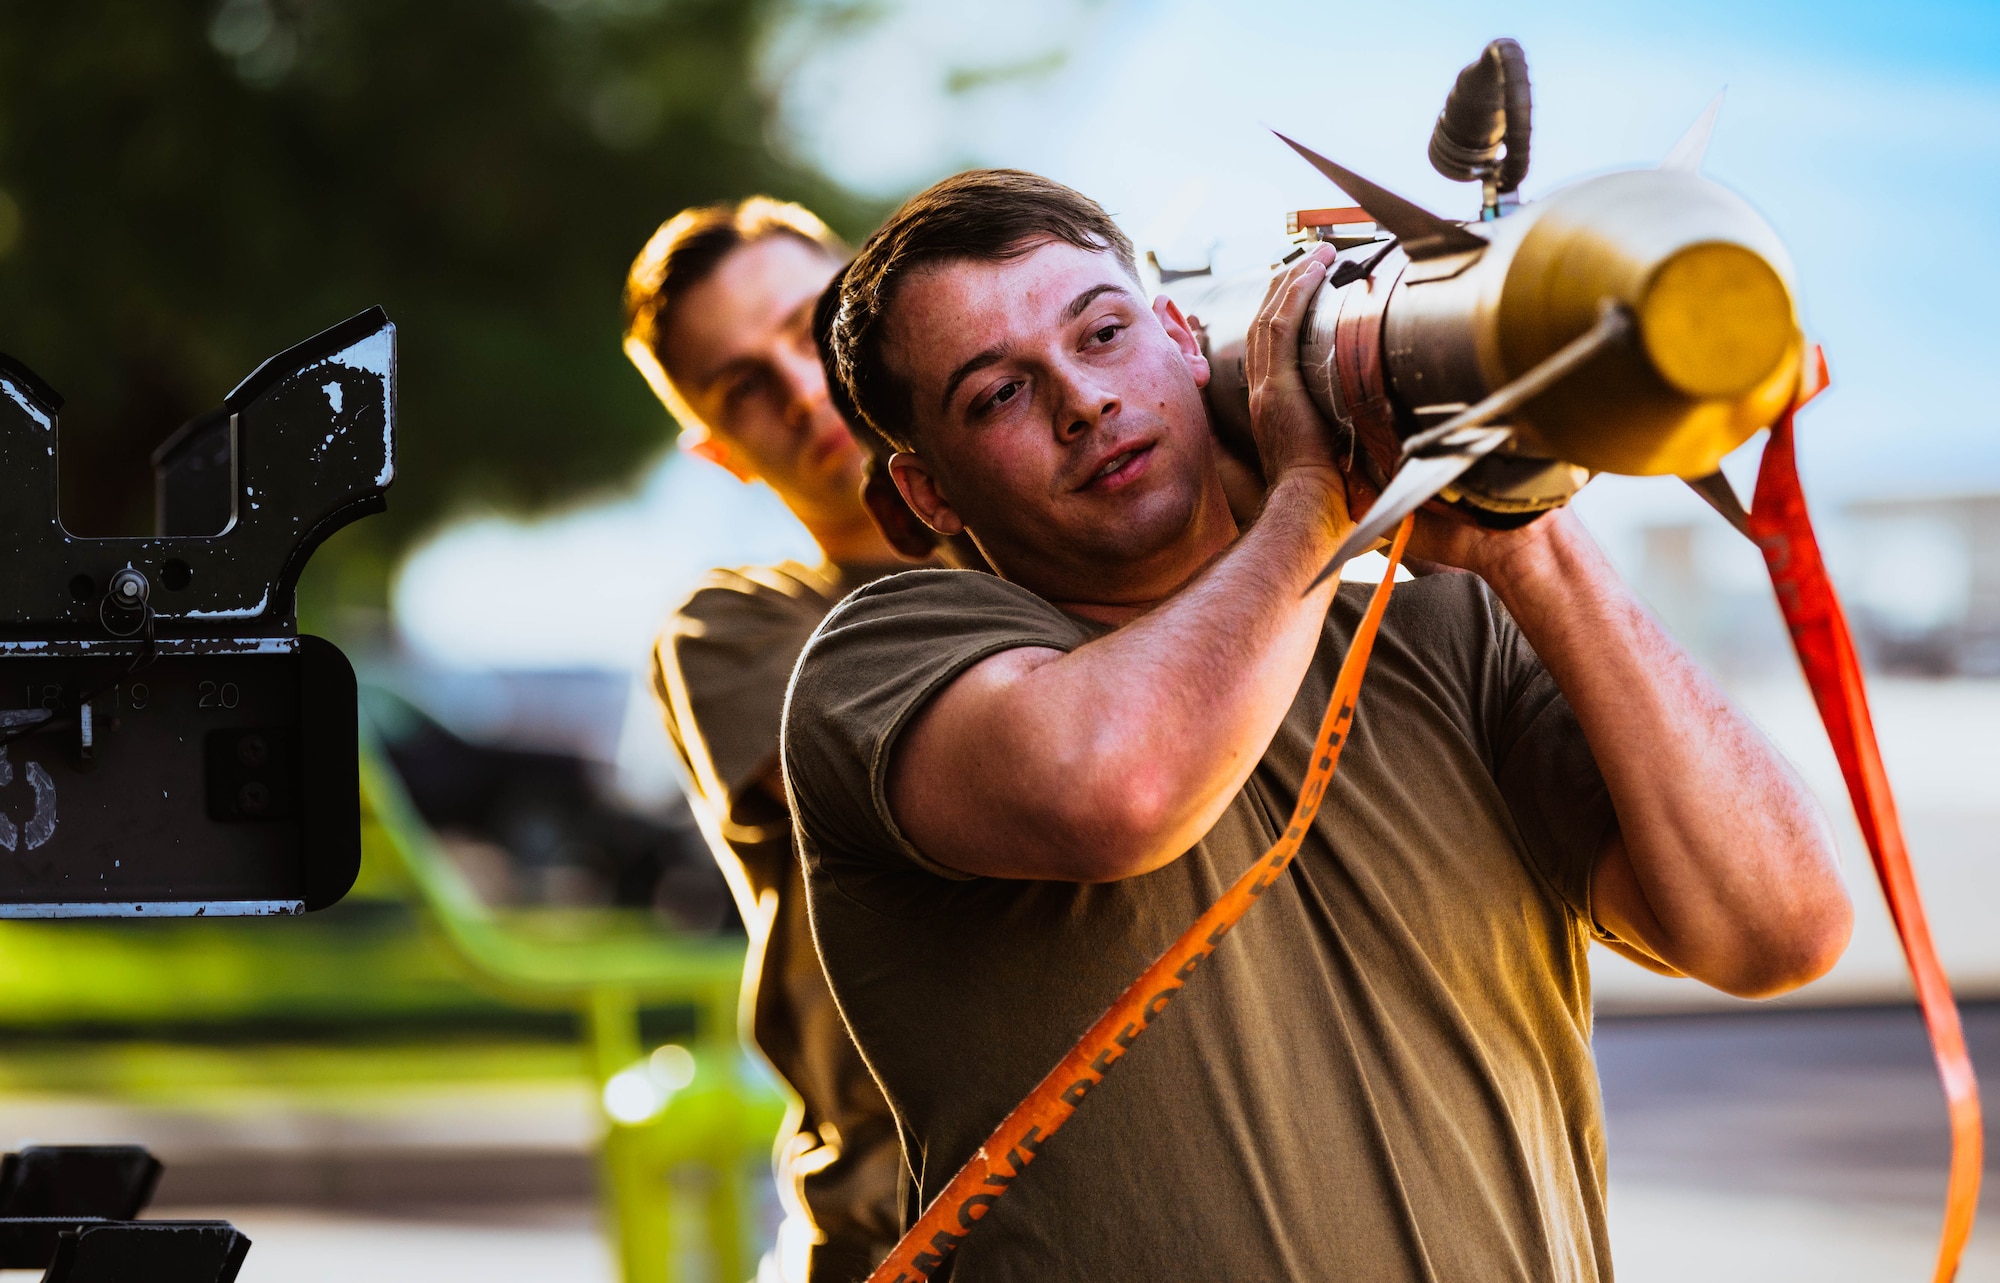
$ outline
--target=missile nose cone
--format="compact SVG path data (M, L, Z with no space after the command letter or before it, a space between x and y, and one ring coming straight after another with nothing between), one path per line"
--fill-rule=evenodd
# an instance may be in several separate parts
M1696 400L1732 400L1749 394L1767 380L1787 357L1797 331L1788 289L1768 261L1743 245L1718 241L1690 246L1671 255L1654 273L1636 310L1642 342L1655 369L1670 386Z
M1500 293L1494 346L1504 378L1513 378L1591 326L1602 301L1610 298L1633 309L1639 341L1623 352L1608 352L1589 369L1526 405L1520 417L1550 455L1598 471L1704 477L1727 454L1777 417L1793 394L1802 344L1785 252L1767 223L1744 200L1708 179L1680 170L1644 170L1604 175L1563 188L1511 217L1525 220Z

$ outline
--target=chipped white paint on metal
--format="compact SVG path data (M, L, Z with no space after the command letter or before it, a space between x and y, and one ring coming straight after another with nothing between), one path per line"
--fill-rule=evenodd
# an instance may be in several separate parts
M255 604L246 608L209 610L193 609L184 612L178 617L185 618L247 618L261 614L269 603L270 590L267 585L263 593Z
M0 919L132 918L238 917L253 916L296 916L304 913L303 900L239 900L202 902L79 902L0 904Z
M159 655L265 654L286 654L294 652L298 645L296 637L262 637L250 638L227 637L223 638L158 638L153 645ZM130 654L134 644L131 640L78 639L57 641L0 639L0 656L26 652L47 651L52 657L108 652L114 654Z
M386 327L328 359L332 363L374 375L382 379L384 391L383 467L374 480L378 486L386 486L393 480L394 470L393 436L394 428L393 373L395 357L392 327Z
M25 768L25 778L33 792L35 803L34 813L19 827L8 814L0 810L0 849L12 853L25 838L25 849L31 851L45 844L53 837L57 823L56 791L54 781L41 763L30 761ZM0 745L0 788L10 784L14 777L14 768L8 757L5 745Z
M0 388L5 390L10 399L20 406L24 412L46 430L53 427L50 418L22 393L20 389L10 380L0 377Z

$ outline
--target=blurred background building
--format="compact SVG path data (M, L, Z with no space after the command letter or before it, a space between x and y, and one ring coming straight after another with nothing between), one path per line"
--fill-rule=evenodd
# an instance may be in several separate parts
M1036 168L1097 196L1166 267L1254 268L1282 253L1285 210L1327 204L1328 190L1262 129L1275 124L1438 211L1469 212L1469 196L1429 171L1423 146L1454 71L1495 34L1521 39L1536 77L1536 151L1526 199L1589 171L1656 162L1719 86L1730 87L1707 168L1761 207L1794 252L1808 328L1828 348L1836 384L1801 420L1800 455L1828 554L1874 676L1875 712L1946 962L1969 1000L1976 1053L2000 1071L2000 480L2000 424L1985 384L2000 288L2000 10L1974 0L1605 8L1575 0L1373 7L1284 0L1027 0L1003 9L950 0L13 0L0 9L0 346L63 392L63 520L82 533L141 533L151 526L148 450L271 352L375 302L400 324L403 440L389 514L345 530L315 558L301 592L305 621L356 657L369 715L449 862L482 900L501 909L637 915L663 936L726 940L737 925L685 802L642 673L651 634L704 568L807 554L809 542L772 496L671 450L675 427L618 351L622 271L654 225L683 205L762 191L805 201L856 240L905 193L968 163ZM138 1012L47 981L66 936L22 923L0 935L0 1139L146 1138L168 1158L171 1206L225 1206L258 1240L244 1278L608 1278L590 1211L591 1149L607 1124L581 1053L579 1016L509 1002L434 947L408 885L384 873L326 916L325 932L380 942L380 972L327 965L319 993ZM1829 803L1862 916L1853 950L1831 977L1780 1004L1739 1004L1596 955L1621 1272L1629 1279L1916 1276L1926 1258L1942 1176L1942 1117L1888 926L1756 553L1676 483L1602 479L1577 507L1648 603L1757 718ZM2000 1238L1987 1231L1962 1277L2000 1279ZM648 1044L686 1036L688 1011L647 1015ZM1757 445L1728 466L1748 494Z

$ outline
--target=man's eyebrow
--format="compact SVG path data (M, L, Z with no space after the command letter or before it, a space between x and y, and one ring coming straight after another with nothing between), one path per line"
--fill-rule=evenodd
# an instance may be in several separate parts
M980 370L1001 361L1004 354L998 349L988 349L967 360L954 370L946 382L940 402L940 412L948 412L955 391L964 380ZM1107 294L1115 294L1130 298L1130 291L1115 283L1105 283L1091 287L1080 294L1065 307L1062 319L1066 322L1075 320L1098 298Z
M714 368L689 381L695 390L705 392L741 373L753 370L762 363L761 358L754 354L743 354L729 358Z
M690 377L684 381L689 387L705 391L743 372L755 369L766 364L763 354L754 351L735 354L721 361L713 368ZM781 330L809 326L813 310L818 302L817 295L807 295L780 323Z
M1130 298L1130 292L1120 285L1113 283L1104 283L1090 288L1078 295L1066 308L1063 315L1064 321L1073 321L1079 316L1098 298L1107 294L1118 294Z
M973 356L954 370L947 380L940 402L940 413L947 413L956 390L963 381L978 371L1000 361L1004 354L998 348L992 348Z

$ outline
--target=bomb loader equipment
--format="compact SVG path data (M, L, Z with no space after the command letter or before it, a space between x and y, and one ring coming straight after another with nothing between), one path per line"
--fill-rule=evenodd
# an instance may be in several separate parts
M59 396L20 364L0 356L0 917L132 917L294 914L332 905L352 886L359 858L355 677L333 644L298 633L293 590L312 550L347 522L381 509L394 471L395 326L373 308L263 363L213 411L192 421L155 452L159 533L149 538L81 538L62 527L57 498Z
M1503 38L1461 72L1434 130L1429 158L1445 177L1482 184L1480 216L1462 223L1434 214L1281 134L1280 138L1359 206L1295 212L1287 229L1304 239L1333 241L1338 253L1302 327L1298 357L1307 389L1347 450L1358 522L1315 584L1398 528L1386 576L1337 682L1321 743L1337 747L1413 515L1422 507L1497 530L1518 527L1567 502L1598 472L1679 476L1759 548L1837 757L1909 966L1947 1100L1953 1151L1933 1283L1953 1280L1976 1214L1982 1164L1981 1105L1955 1002L1934 948L1869 716L1859 660L1817 546L1795 467L1794 413L1827 385L1825 361L1798 323L1791 266L1777 235L1745 200L1700 173L1721 100L1713 101L1660 167L1583 179L1527 204L1517 198L1528 164L1531 100L1525 55ZM923 1213L869 1283L911 1283L933 1276L1072 1114L1289 860L1291 835L1316 810L1336 757L1323 750L1282 840L1136 982L1004 1122ZM1161 286L1189 318L1211 367L1205 398L1226 447L1254 465L1244 353L1268 274L1227 278L1181 273ZM1720 468L1724 456L1768 429L1753 505L1747 512Z
M659 1283L685 1271L743 1278L754 1268L757 1172L786 1104L741 1052L736 1025L741 943L676 937L635 916L494 912L469 888L418 814L371 734L359 734L352 671L330 643L298 634L291 594L311 550L342 524L381 508L394 466L396 330L373 308L264 363L215 410L192 421L154 452L159 534L147 539L80 539L60 527L54 497L58 396L19 364L0 358L0 757L0 822L14 826L15 847L0 842L0 916L105 919L7 936L15 1014L73 1008L78 987L100 986L82 1018L126 1023L352 1017L451 1021L495 1005L576 1020L590 1094L604 1098L613 1079L651 1094L651 1113L608 1116L599 1173L624 1278ZM133 1181L157 1179L157 1162L131 1149L76 1166L83 1147L28 1150L0 1164L0 1269L51 1268L50 1283L231 1283L250 1241L222 1222L138 1221ZM337 901L354 880L364 837L380 875L372 907L399 888L423 911L424 935L347 930L330 918L279 927L289 944L191 918L309 912ZM694 1080L670 1091L644 1075L658 1040L647 1019L693 1017ZM53 1203L44 1194L122 1173L124 1195ZM369 1050L324 1065L326 1081L379 1080ZM216 987L214 977L247 969L253 982ZM261 757L245 735L275 728ZM128 931L132 918L175 918Z
M145 538L83 538L64 529L58 509L58 395L20 363L0 355L0 918L134 918L293 915L332 905L354 884L360 857L358 714L354 673L336 646L298 633L293 590L312 550L347 522L381 509L394 472L395 328L376 307L264 362L213 411L190 422L155 452L158 534ZM160 1164L136 1146L28 1148L0 1163L0 1268L44 1268L46 1283L232 1283L251 1244L227 1222L136 1221L159 1176Z
M232 1283L247 1254L251 1240L225 1221L136 1220L156 1188L163 1165L140 1145L95 1146L30 1146L0 1159L0 1270L43 1269L44 1283L124 1283L141 1278L149 1283Z

